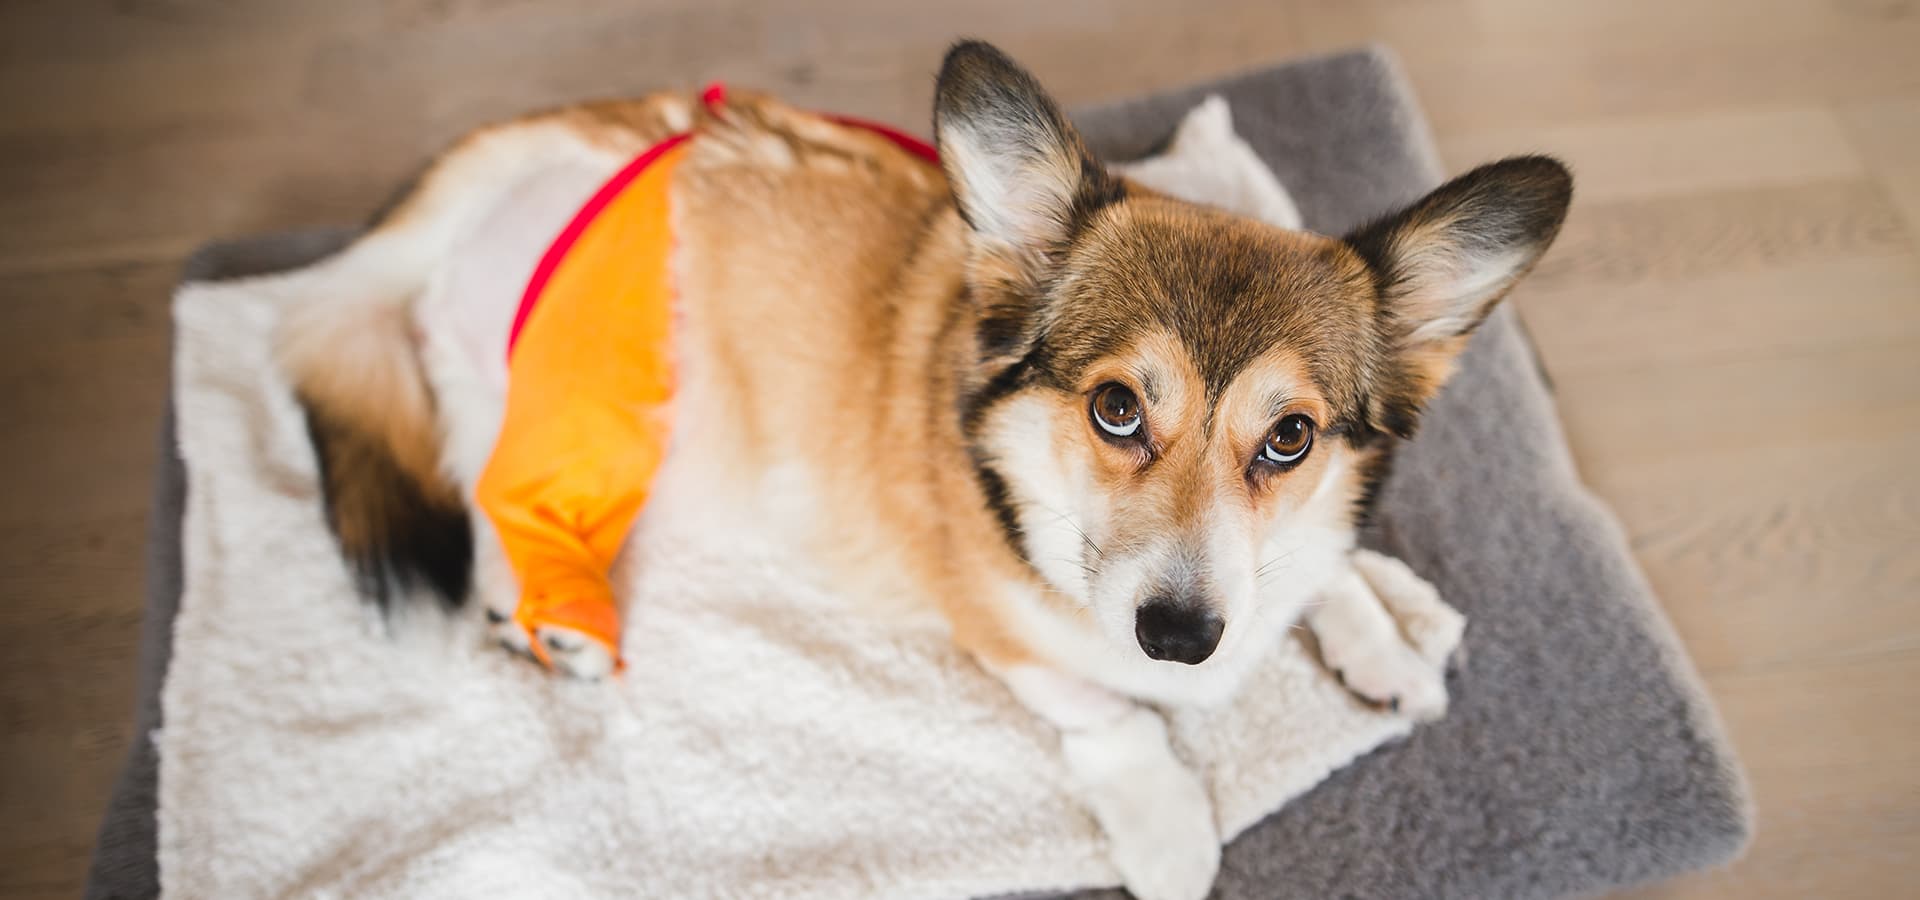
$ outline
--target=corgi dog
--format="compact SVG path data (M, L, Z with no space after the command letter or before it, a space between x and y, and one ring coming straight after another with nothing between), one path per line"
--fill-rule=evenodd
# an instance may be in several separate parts
M1219 703L1296 622L1312 632L1326 665L1362 698L1428 718L1445 710L1444 666L1462 625L1402 563L1356 548L1356 529L1399 441L1408 438L1475 328L1555 239L1571 199L1571 176L1559 162L1534 155L1487 164L1342 237L1284 228L1173 198L1104 167L1033 77L989 44L963 41L944 58L932 111L937 165L875 132L744 92L715 99L682 92L579 106L476 130L440 157L408 196L351 247L307 271L308 295L281 320L275 352L304 409L320 466L326 518L364 590L383 602L418 584L452 601L477 592L501 641L581 677L609 673L617 654L561 624L521 629L493 524L469 511L502 425L512 308L542 253L587 196L640 152L688 132L673 173L671 266L675 302L673 432L644 511L647 517L742 511L818 562L839 593L938 613L958 644L1058 732L1070 784L1106 833L1124 884L1142 900L1192 900L1209 892L1221 847L1208 794L1170 747L1158 706Z

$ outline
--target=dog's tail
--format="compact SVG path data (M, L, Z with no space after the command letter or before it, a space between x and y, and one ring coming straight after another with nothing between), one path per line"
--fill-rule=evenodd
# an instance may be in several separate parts
M434 273L451 252L457 238L531 168L552 159L554 142L572 140L545 127L525 125L475 133L445 154L402 202L367 234L340 254L282 278L276 288L292 294L289 310L277 328L275 354L304 409L310 439L318 457L326 518L363 594L383 607L413 588L428 588L450 607L463 602L472 579L473 537L464 492L443 463L443 428L420 352L414 307Z
M277 328L275 354L305 413L309 437L317 455L327 520L363 594L385 607L397 592L417 586L429 587L450 605L457 605L467 592L472 560L471 524L459 488L440 467L441 442L435 404L415 342L412 304L424 288L435 259L431 224L407 218L386 222L341 253L293 276L285 283L297 296Z

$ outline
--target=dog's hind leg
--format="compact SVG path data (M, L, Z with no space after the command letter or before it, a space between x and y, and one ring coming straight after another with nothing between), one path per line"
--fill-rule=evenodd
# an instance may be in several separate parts
M421 359L436 400L442 428L442 464L472 503L500 438L508 391L507 345L524 286L545 249L582 204L624 160L584 148L566 157L555 154L546 168L523 177L457 239L416 307ZM506 649L526 656L546 658L554 668L577 677L594 678L612 671L613 655L605 642L554 623L530 628L517 620L521 582L508 558L492 517L478 514L471 521L474 552L473 590L484 609L491 637Z
M583 112L561 112L474 132L441 156L400 204L347 250L304 269L258 280L261 290L286 298L287 308L275 332L275 357L300 399L318 460L328 521L364 595L385 607L418 586L431 588L448 606L459 606L468 590L471 561L468 503L442 458L445 411L430 386L419 356L418 300L457 253L461 238L498 210L504 197L534 174L582 160L617 167L620 155L599 136L611 126L597 125Z
M400 221L450 222L436 269L413 313L422 362L437 408L441 432L440 463L468 505L480 505L482 477L499 448L508 406L508 347L524 290L553 241L608 178L639 151L691 126L695 108L691 96L663 92L640 100L594 103L537 115L479 132L460 143L437 163L419 190L389 218ZM545 660L555 669L577 677L600 677L614 668L615 616L599 616L587 630L529 617L521 602L523 577L505 551L500 524L488 510L471 518L474 591L482 602L492 638L510 650Z

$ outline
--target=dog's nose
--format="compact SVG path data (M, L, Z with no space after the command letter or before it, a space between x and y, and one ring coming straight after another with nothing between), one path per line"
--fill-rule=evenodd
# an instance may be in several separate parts
M1177 601L1157 596L1140 607L1136 614L1136 637L1142 649L1150 658L1195 665L1207 659L1216 648L1224 629L1224 620L1201 603Z

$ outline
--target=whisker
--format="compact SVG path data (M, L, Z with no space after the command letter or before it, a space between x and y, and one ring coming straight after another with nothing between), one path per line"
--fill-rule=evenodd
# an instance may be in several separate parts
M1059 522L1064 523L1078 535L1087 547L1091 549L1096 557L1104 560L1105 552L1097 543L1066 514L1042 503L1035 502L1035 505L1044 511L1053 514Z
M1051 560L1071 564L1077 567L1090 577L1098 574L1098 569L1081 559L1062 557L1052 557Z
M1268 561L1256 569L1256 576L1267 574L1276 566L1289 562L1295 554L1291 551Z

